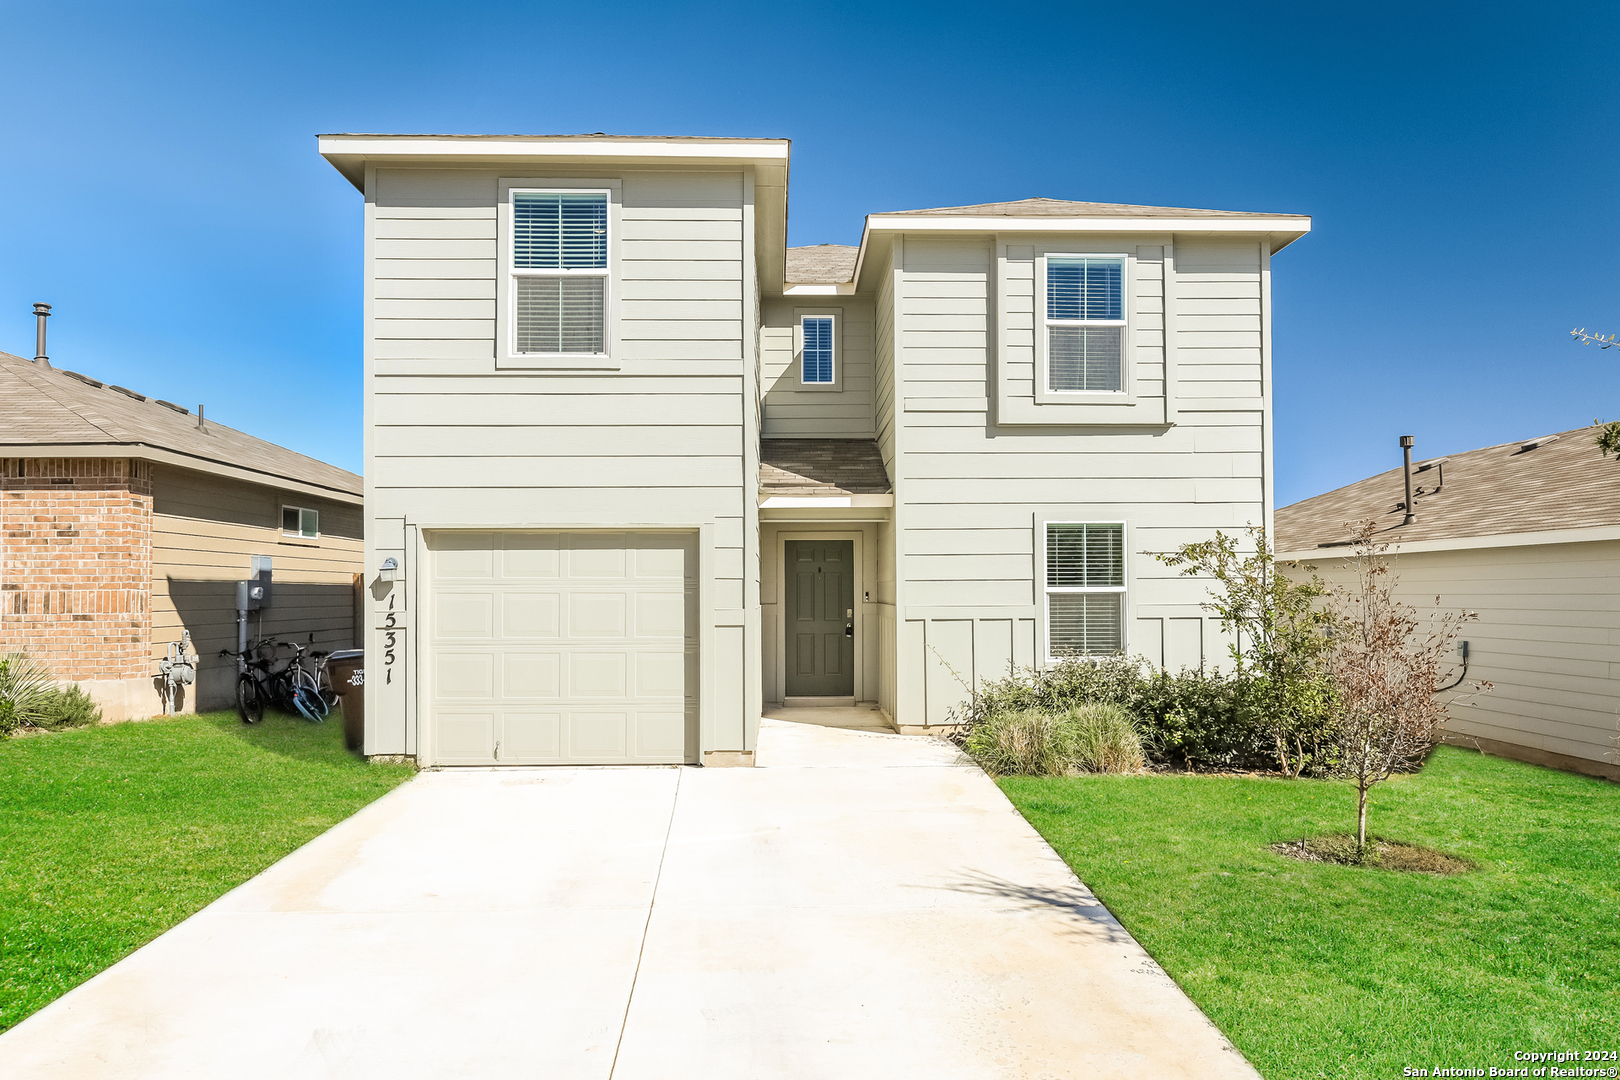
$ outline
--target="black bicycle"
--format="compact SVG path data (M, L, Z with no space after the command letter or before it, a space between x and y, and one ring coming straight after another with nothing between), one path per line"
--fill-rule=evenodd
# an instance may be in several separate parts
M313 722L322 722L337 700L327 668L327 653L270 638L257 641L241 654L222 649L220 655L235 657L239 672L236 688L237 712L244 723L253 724L262 720L265 707L271 704ZM293 649L293 655L282 662L282 649ZM313 666L306 664L306 656Z

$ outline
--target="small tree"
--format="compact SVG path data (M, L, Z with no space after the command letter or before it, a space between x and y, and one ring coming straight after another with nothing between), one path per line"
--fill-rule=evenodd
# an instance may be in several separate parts
M1398 580L1385 556L1389 545L1375 540L1375 522L1367 521L1354 527L1353 584L1335 591L1338 630L1328 653L1328 667L1335 681L1334 709L1341 769L1357 786L1357 843L1365 848L1368 799L1371 788L1397 772L1415 770L1441 738L1447 714L1439 683L1464 624L1478 616L1469 611L1441 612L1436 596L1436 611L1424 628L1414 608L1395 599Z
M1239 550L1239 538L1218 531L1212 540L1183 545L1174 552L1155 555L1161 562L1186 574L1213 577L1221 589L1201 606L1217 615L1234 639L1230 651L1250 707L1260 712L1259 723L1271 734L1282 771L1291 777L1321 765L1329 738L1327 724L1330 687L1322 663L1335 613L1316 602L1329 592L1324 582L1307 566L1292 577L1278 572L1265 528L1251 525L1245 530L1254 550L1246 555Z

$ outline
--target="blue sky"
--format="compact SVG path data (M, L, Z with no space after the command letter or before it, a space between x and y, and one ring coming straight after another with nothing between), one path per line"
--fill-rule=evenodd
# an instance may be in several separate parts
M793 138L790 243L856 242L866 212L1039 196L1313 214L1316 230L1274 260L1277 499L1280 506L1398 464L1397 435L1414 433L1422 458L1620 417L1620 353L1571 344L1570 327L1620 331L1614 44L1620 11L1614 4L836 5L413 3L0 4L5 67L0 212L0 350L33 355L32 301L54 303L50 352L57 364L209 411L218 420L359 471L361 197L315 154L316 132L392 131L753 135Z

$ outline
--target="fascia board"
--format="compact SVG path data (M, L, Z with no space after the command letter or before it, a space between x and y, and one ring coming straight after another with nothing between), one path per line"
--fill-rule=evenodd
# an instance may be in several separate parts
M356 506L364 505L363 495L294 479L277 474L138 443L113 444L0 444L0 456L28 458L92 458L129 457L173 466L281 490L316 496Z
M508 158L544 158L553 160L686 162L709 163L788 162L789 142L781 141L579 140L535 138L425 138L318 136L318 151L348 177L357 162L474 160Z
M856 291L855 282L830 284L789 284L784 287L782 294L785 298L827 296L841 296L854 295Z
M1620 526L1596 527L1539 531L1390 543L1388 555L1442 551L1468 550L1620 540ZM1277 553L1276 561L1307 562L1349 558L1355 552L1352 545Z
M812 508L890 507L894 506L894 496L890 494L877 495L803 496L774 495L760 498L759 507L763 509Z
M1056 232L1121 233L1226 233L1303 235L1310 231L1310 219L1267 218L1226 219L1222 218L1167 218L1157 217L1063 218L871 215L867 219L867 231L919 232L924 231L958 231L984 233L1052 233Z

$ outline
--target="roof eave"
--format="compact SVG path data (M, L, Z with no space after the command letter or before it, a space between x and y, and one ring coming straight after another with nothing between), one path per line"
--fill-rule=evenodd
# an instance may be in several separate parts
M363 191L366 164L417 164L470 162L510 162L515 164L539 159L602 164L772 164L786 168L791 141L784 139L725 139L538 136L487 136L334 134L317 136L319 153L358 189Z
M140 442L14 443L0 442L0 457L51 458L129 457L188 469L277 489L322 497L360 507L364 501L362 493L290 477L280 474Z

